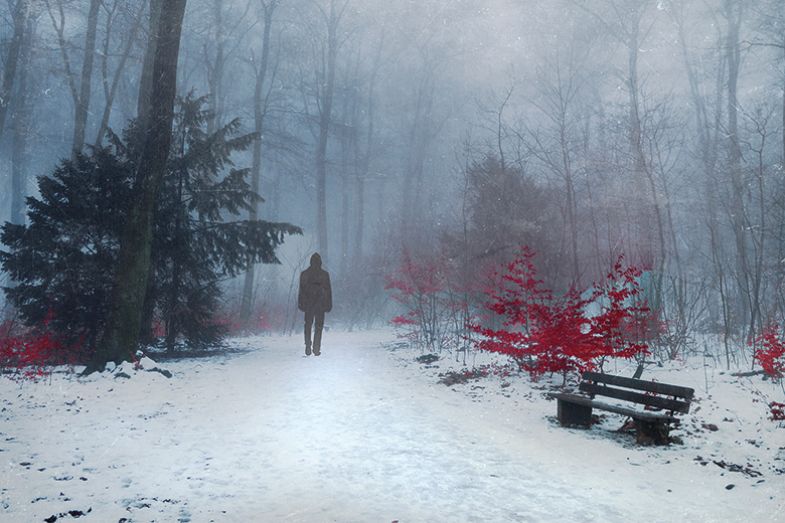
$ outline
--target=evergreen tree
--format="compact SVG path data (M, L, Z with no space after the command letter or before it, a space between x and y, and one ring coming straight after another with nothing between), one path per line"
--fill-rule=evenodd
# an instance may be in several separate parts
M208 135L206 130L211 117L210 111L203 110L208 98L190 95L179 101L179 110L176 115L170 165L156 212L152 257L154 287L148 298L155 301L166 331L166 346L171 349L181 334L191 345L202 346L219 340L222 328L210 319L218 305L220 277L233 277L244 271L248 262L278 263L274 248L282 242L284 234L300 233L299 229L288 224L276 224L255 220L226 221L246 213L261 198L251 190L248 181L249 169L236 169L231 159L234 152L245 150L252 145L255 134L239 134L240 122L236 119Z
M0 251L0 261L15 285L4 289L10 302L16 306L25 322L30 325L41 325L46 321L49 327L61 334L70 342L81 342L92 348L106 321L106 307L111 294L119 238L128 203L134 197L131 188L133 168L129 160L111 149L94 149L89 155L76 154L73 160L64 160L51 175L38 178L39 198L27 197L29 225L4 224L0 239L10 250L6 252Z
M241 134L238 119L210 134L205 131L210 114L203 109L206 99L189 95L178 103L166 177L156 205L151 262L151 276L146 299L151 313L146 319L149 323L156 316L166 328L166 346L172 349L180 338L191 347L201 348L219 341L223 332L212 316L219 307L221 279L242 273L248 263L278 263L274 252L288 234L300 234L302 230L290 224L234 219L261 198L251 190L247 181L248 170L235 168L231 155L250 146L255 135ZM105 327L118 258L119 241L130 202L137 196L133 184L142 141L138 127L133 122L121 138L110 132L109 147L92 149L60 164L51 176L38 179L40 197L27 199L29 225L4 224L0 238L10 250L0 253L0 261L16 285L3 289L28 324L39 325L47 319L51 328L68 340L82 343L91 354Z

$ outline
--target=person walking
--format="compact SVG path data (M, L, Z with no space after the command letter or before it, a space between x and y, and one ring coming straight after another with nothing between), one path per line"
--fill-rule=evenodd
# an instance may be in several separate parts
M310 355L312 351L315 356L320 356L322 332L324 325L325 313L330 312L332 308L332 298L330 278L329 273L321 268L322 262L319 253L315 253L311 256L309 268L301 273L300 278L298 297L298 308L304 312L305 318L304 332L305 342L305 354ZM313 329L313 342L311 337Z

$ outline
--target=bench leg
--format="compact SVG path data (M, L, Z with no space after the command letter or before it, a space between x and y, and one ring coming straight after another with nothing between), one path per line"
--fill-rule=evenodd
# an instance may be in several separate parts
M589 427L591 423L592 409L590 406L580 405L559 399L557 401L557 418L562 426L580 426Z
M636 437L636 443L643 445L666 445L670 443L669 434L669 428L668 423L647 421L643 420L635 419Z

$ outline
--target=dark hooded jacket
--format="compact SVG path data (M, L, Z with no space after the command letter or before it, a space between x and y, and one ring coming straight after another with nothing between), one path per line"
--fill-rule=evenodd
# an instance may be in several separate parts
M332 308L332 303L331 286L329 273L321 268L322 262L319 253L314 253L310 260L310 267L301 273L298 297L298 307L301 311L318 313L321 312L330 312Z

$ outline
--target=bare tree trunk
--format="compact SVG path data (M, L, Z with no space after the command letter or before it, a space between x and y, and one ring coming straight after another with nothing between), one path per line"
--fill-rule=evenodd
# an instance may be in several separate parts
M341 205L342 212L341 223L341 234L340 273L343 278L347 277L349 270L349 226L351 219L350 213L351 181L350 176L347 174L349 169L348 160L342 178L343 189L341 197L342 200Z
M9 105L14 84L17 68L20 62L20 56L22 50L25 31L30 13L30 0L17 0L16 4L13 11L13 33L4 62L4 66L0 88L0 139L2 139L3 131Z
M144 11L149 2L145 0L140 2L130 33L121 54L119 63L109 83L108 64L110 52L109 46L114 12L107 12L106 30L101 59L102 83L104 92L105 104L99 128L96 135L95 144L100 145L108 128L112 110L120 79L125 69L125 65L130 55L142 24Z
M92 364L88 367L87 372L96 370L107 361L120 362L131 357L138 344L150 262L154 209L160 186L165 173L171 142L177 79L177 67L183 18L187 0L167 0L162 4L159 24L155 34L158 41L154 60L152 85L155 96L151 97L140 160L136 180L138 196L132 203L121 240L118 266L112 298L109 322Z
M356 190L357 220L355 234L354 264L357 268L362 265L365 218L365 179L369 172L373 150L375 106L375 91L378 74L381 63L381 55L384 43L384 34L382 34L376 52L368 87L366 111L366 117L367 125L365 135L365 147L362 159L360 160L357 172L358 176Z
M183 225L189 216L183 216L182 206L184 193L184 186L187 175L183 168L177 173L178 179L177 199L178 203L177 215L175 219L173 234L173 243L179 247L172 259L172 281L169 298L169 309L164 316L165 332L165 345L168 352L173 353L175 349L178 334L181 330L179 307L178 303L181 291L182 281L182 259L180 246L187 240L183 238ZM185 153L185 145L186 137L184 132L179 145L179 151L181 158Z
M269 90L267 96L263 98L264 86L269 64L271 32L274 12L278 4L278 0L271 0L262 4L264 12L264 24L262 46L259 66L255 72L256 79L254 93L254 130L256 134L252 148L251 188L254 193L259 194L261 182L262 160L262 149L264 126L264 120L269 102ZM244 278L240 315L242 324L248 328L253 308L255 269L255 265L249 261ZM259 212L258 203L254 201L249 212L249 220L253 221L259 219Z
M761 323L763 314L762 303L764 261L766 257L766 238L769 233L766 219L767 211L766 201L767 189L765 181L766 177L766 143L769 137L768 121L769 115L750 117L755 125L759 144L756 148L748 141L748 146L755 154L757 162L756 170L758 205L758 223L750 226L750 235L754 266L750 275L751 280L750 313L747 336L747 340L753 340L757 331L762 327Z
M731 213L730 220L736 244L736 272L739 295L738 304L742 325L749 316L751 309L750 273L747 248L747 238L745 233L747 221L744 199L745 190L741 164L742 156L738 133L738 109L737 90L740 67L740 55L739 34L744 6L736 0L724 0L724 9L728 24L725 46L728 75L727 80L727 106L728 114L727 131L729 162L728 168L731 182Z
M26 27L22 40L22 50L19 56L20 68L18 78L18 92L13 119L13 133L11 159L12 164L11 173L12 178L11 203L11 223L22 224L26 221L24 216L27 179L28 175L28 145L31 123L31 90L29 84L29 64L32 57L32 45L34 28L32 19L28 18L25 23Z
M420 213L418 188L422 182L428 145L430 140L430 132L428 127L431 123L431 111L434 94L433 77L433 71L430 64L424 63L422 69L421 78L417 85L415 108L411 118L411 126L409 133L408 153L406 157L401 210L402 214L401 220L405 234L412 233Z
M148 40L144 56L139 87L139 92L137 100L137 123L140 128L144 128L147 124L147 120L149 116L149 110L152 104L154 75L153 71L158 42L156 35L160 20L162 11L162 7L165 0L150 0L150 6L148 24Z
M719 260L719 253L715 252L719 227L717 196L716 171L718 138L723 112L722 103L725 78L725 66L721 59L717 67L717 77L715 82L714 119L710 118L706 97L701 93L700 82L690 55L686 37L685 19L683 14L684 2L680 2L672 13L677 27L680 48L690 89L690 95L696 120L695 129L698 139L698 143L703 173L703 183L706 200L706 226L712 241L709 246L712 253L714 274L722 300L722 321L727 332L730 326L724 323L731 320L726 308L727 304L724 279L724 270Z
M76 153L80 152L84 146L86 127L91 95L91 84L96 43L98 17L101 0L91 0L88 14L87 25L87 31L85 39L84 52L80 83L80 89L78 99L76 100L73 141L73 151Z
M153 70L158 43L157 32L161 17L162 5L165 0L149 0L148 27L148 37L140 75L139 90L137 98L137 126L144 129L148 124L152 99L154 95ZM149 294L154 291L153 275L155 268L149 264L144 303L142 307L140 334L140 342L144 343L155 339L154 327L153 322L155 318L155 301Z
M214 17L213 26L213 39L216 46L214 58L210 58L206 44L204 49L210 95L209 102L210 116L207 129L208 134L214 132L220 124L221 114L221 102L223 95L223 82L225 63L224 18L223 16L224 4L224 0L213 0L213 13Z
M321 255L324 260L328 260L327 213L326 183L327 175L327 148L332 115L332 109L334 93L337 53L339 44L338 37L338 27L344 10L336 11L335 0L331 0L329 16L325 16L327 25L326 60L323 80L324 84L320 90L319 103L319 131L315 163L317 192L317 212L318 244Z

